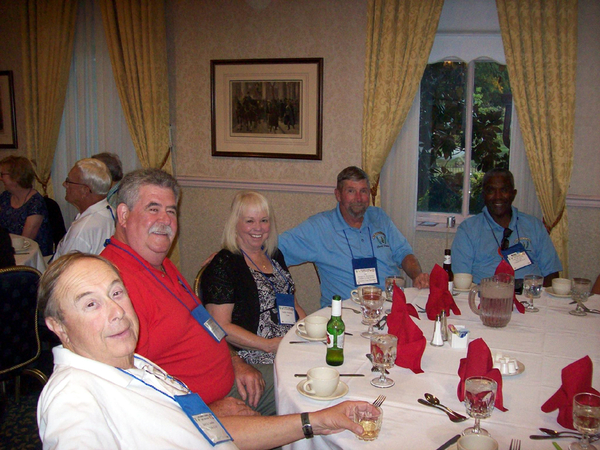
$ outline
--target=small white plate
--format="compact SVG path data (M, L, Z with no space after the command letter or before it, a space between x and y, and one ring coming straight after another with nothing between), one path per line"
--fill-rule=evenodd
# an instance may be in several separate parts
M545 289L545 292L555 297L564 298L571 298L571 294L561 294L555 293L552 287L547 287L543 289Z
M15 254L24 254L28 253L31 246L31 242L29 241L24 241L23 249L15 250Z
M344 396L349 392L349 388L347 384L340 380L336 389L332 395L324 397L309 393L304 390L304 386L308 380L302 380L297 386L298 392L303 395L310 398L321 401L327 401L336 399L340 398Z
M321 338L315 338L308 336L308 334L304 332L300 331L296 326L296 334L303 339L310 341L326 341L326 336L325 336Z
M467 289L459 289L455 287L453 289L454 291L464 293L468 293L471 289L473 287L477 285L474 283L472 283L470 287Z
M508 376L515 376L520 374L525 370L525 366L520 361L516 361L517 365L517 369L515 373L509 374L511 373L503 374L502 375L503 377Z

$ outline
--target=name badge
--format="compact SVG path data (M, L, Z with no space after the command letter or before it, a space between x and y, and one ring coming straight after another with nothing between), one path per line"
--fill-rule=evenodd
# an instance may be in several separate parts
M296 323L296 315L294 301L294 295L290 294L276 293L276 302L278 310L279 322L282 325L292 325Z
M210 315L202 305L198 305L192 312L192 315L197 322L219 343L226 335L225 331L221 327Z
M377 260L374 256L369 258L356 258L352 259L352 263L356 286L367 285L379 285L377 266Z
M507 261L515 271L522 268L533 264L523 245L519 242L505 250L501 250L502 255Z
M175 401L179 404L182 409L194 425L211 444L213 446L223 442L233 441L230 435L210 409L196 393L189 393L191 394L174 396Z

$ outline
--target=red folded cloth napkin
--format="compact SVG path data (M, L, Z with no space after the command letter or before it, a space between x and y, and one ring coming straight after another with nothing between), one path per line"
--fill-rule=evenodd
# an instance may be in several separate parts
M440 266L436 264L433 269L430 275L430 292L426 306L426 310L428 319L435 320L437 315L441 313L443 309L445 311L448 317L451 309L455 315L461 315L461 311L456 304L452 295L448 289L448 275Z
M575 429L573 425L573 397L579 393L586 392L600 395L600 393L591 386L593 370L593 364L589 356L585 356L563 368L561 373L562 385L552 397L543 404L541 408L543 412L549 413L557 409L559 410L557 420L559 424L566 428Z
M458 371L460 381L457 390L457 394L460 401L464 401L465 394L464 389L466 379L475 376L483 376L494 380L497 384L497 389L495 403L495 408L505 411L508 409L503 406L502 385L502 376L499 370L493 368L493 359L489 348L482 338L478 338L469 343L466 358L461 359Z
M503 259L502 260L497 267L495 273L496 274L502 273L512 275L514 278L515 272L511 265ZM521 302L517 300L516 294L513 294L513 302L518 311L523 314L525 313L525 308Z
M412 304L407 304L405 295L399 287L394 285L392 310L387 319L388 332L398 337L397 350L397 356L395 362L398 366L410 369L415 373L423 373L421 366L421 359L424 352L427 341L421 330L413 321L409 316L411 315L419 319L417 311Z

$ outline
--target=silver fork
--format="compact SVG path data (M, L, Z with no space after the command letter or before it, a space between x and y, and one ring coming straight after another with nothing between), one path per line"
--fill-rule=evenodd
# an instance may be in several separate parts
M386 399L386 396L382 395L380 395L374 400L373 404L374 406L381 407L381 406Z
M521 448L521 441L518 439L512 439L510 445L509 450L520 450Z
M353 308L349 307L342 307L343 310L350 310L354 312L356 314L362 314L362 312Z

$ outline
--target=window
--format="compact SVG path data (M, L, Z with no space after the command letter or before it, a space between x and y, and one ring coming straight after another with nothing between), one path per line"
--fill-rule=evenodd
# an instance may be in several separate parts
M455 215L460 222L469 215L478 213L482 210L481 187L483 174L495 166L508 168L509 162L512 108L512 98L506 66L494 62L477 60L469 63L448 61L428 65L421 82L419 124L418 176L417 197L417 223L445 223L448 215Z

